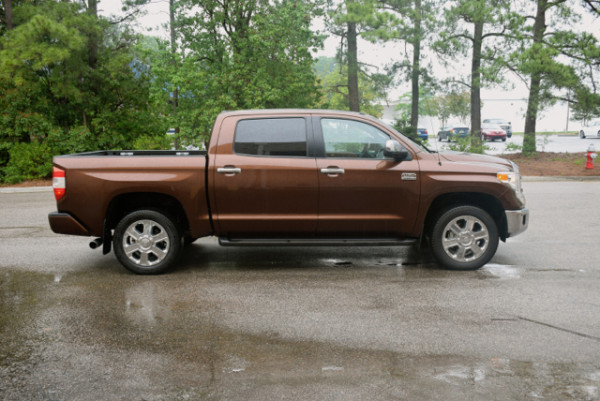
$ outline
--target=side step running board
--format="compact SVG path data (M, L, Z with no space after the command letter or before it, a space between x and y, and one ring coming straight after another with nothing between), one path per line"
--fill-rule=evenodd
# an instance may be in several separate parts
M362 239L284 239L278 238L272 239L268 238L248 239L235 239L219 237L219 244L223 246L407 246L416 244L418 239L409 238L405 239L384 238Z

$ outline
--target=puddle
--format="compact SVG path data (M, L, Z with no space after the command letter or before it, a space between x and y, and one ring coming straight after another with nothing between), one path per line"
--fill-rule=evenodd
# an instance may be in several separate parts
M521 269L515 266L498 264L488 263L478 271L489 277L501 279L516 279L521 278Z

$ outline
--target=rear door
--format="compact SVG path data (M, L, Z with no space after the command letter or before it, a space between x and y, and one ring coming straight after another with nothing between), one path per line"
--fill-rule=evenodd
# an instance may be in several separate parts
M317 219L318 193L318 181L315 158L309 145L312 141L312 130L309 118L301 115L296 117L232 117L225 119L221 128L216 151L209 157L214 157L213 168L208 172L212 175L213 189L211 203L215 225L219 235L232 238L281 236L286 237L305 237L315 235Z
M322 236L357 237L401 237L412 231L418 210L420 187L419 166L417 160L397 162L384 156L383 151L387 140L392 139L390 135L366 121L337 118L316 118L314 125L315 134L322 148L317 159L317 165L320 191L319 196L319 211L318 234Z

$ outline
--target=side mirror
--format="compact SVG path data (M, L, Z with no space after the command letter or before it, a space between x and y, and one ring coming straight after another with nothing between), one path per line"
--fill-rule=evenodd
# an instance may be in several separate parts
M395 140L387 140L384 151L384 156L386 157L393 158L397 162L408 160L412 160L412 154L406 150L400 143Z

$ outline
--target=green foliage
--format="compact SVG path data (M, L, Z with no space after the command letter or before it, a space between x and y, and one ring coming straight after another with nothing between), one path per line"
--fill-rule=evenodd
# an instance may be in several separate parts
M348 67L341 65L333 58L319 58L318 62L315 69L321 86L321 99L316 105L316 107L326 109L349 110L349 103L346 71ZM359 102L361 112L378 117L382 116L383 108L380 104L384 102L386 95L386 89L389 84L387 77L380 75L369 75L362 73L359 76L359 91L360 95Z
M208 0L183 0L177 3L176 26L178 45L186 51L175 51L169 43L158 41L147 43L143 48L144 59L149 68L149 72L154 78L151 83L151 102L161 113L168 127L178 127L182 138L197 145L209 134L216 116L224 110L297 107L302 108L314 106L319 96L315 75L312 69L314 61L310 52L321 45L322 38L310 29L311 18L317 11L312 3L287 0L268 1L239 0L230 5ZM178 93L177 104L173 104L174 93Z
M521 151L523 147L513 142L511 142L506 144L505 150L510 152L515 151Z
M10 183L16 183L25 180L31 180L49 177L51 175L52 167L51 159L52 155L52 151L47 144L35 142L29 143L18 143L12 146L9 152L10 159L7 165L3 170L4 176L4 181Z
M600 101L595 84L600 51L597 38L588 32L577 33L572 27L577 25L580 19L570 2L550 2L546 0L536 0L537 12L527 15L531 8L524 9L522 15L528 23L522 25L519 47L510 54L509 62L513 70L529 81L529 91L524 137L523 154L536 154L536 122L540 111L559 100L567 100L572 104L575 118L584 119L600 112Z
M580 85L575 91L575 101L570 106L573 113L573 118L580 121L587 122L595 118L600 117L600 93L594 93L586 86Z
M158 135L152 136L148 135L144 135L137 138L133 145L133 149L138 150L167 150L171 148L171 138L166 135Z
M433 97L429 97L424 100L422 106L424 110L427 110L427 114L438 117L441 121L443 127L445 125L451 117L456 117L463 121L465 121L470 114L470 92L452 92L447 94Z
M569 101L575 119L589 120L600 115L600 94L597 89L600 46L593 32L574 33L578 20L571 3L536 0L546 7L547 20L537 26L545 31L536 41L531 4L498 0L464 0L443 4L428 0L411 1L399 0L345 0L340 2L280 0L180 0L175 2L174 43L135 35L127 24L99 17L88 1L37 1L13 0L13 17L9 28L0 3L0 170L12 180L28 175L27 157L38 160L41 170L30 175L41 175L52 155L101 149L168 148L164 134L171 127L178 128L178 143L200 146L210 132L215 116L223 110L294 107L350 109L348 76L358 69L358 108L379 117L392 77L412 82L412 94L402 97L400 129L412 136L416 114L437 115L444 123L452 117L467 121L471 108L469 94L462 89L435 96L428 66L420 62L419 54L430 55L429 45L448 66L475 65L470 61L479 61L479 66L461 76L452 70L452 81L476 91L479 87L502 84L505 68L517 73L532 87L530 116L535 120L541 108L558 100ZM350 55L346 48L350 24L356 27L355 35L374 42L398 41L406 45L383 75L358 61L349 67ZM322 33L311 30L311 20L324 15L323 4L328 3L327 29L342 40L338 59L320 59L316 66L312 53L324 43ZM535 126L527 125L523 152L536 151ZM141 9L149 0L125 0L128 13ZM469 149L467 145L456 144L458 150ZM475 35L476 28L481 28L480 36Z
M448 145L451 150L459 152L464 152L481 154L490 148L479 141L473 141L473 138L468 136L461 138L456 138L456 140L449 143Z

